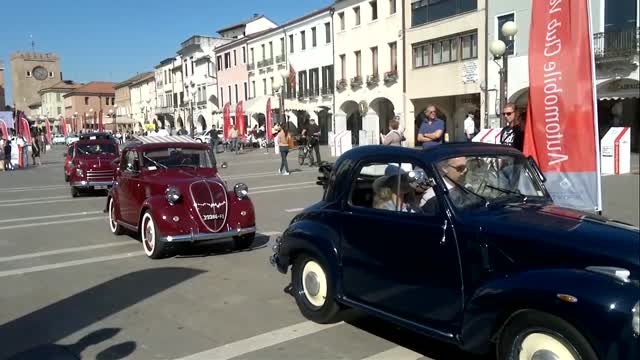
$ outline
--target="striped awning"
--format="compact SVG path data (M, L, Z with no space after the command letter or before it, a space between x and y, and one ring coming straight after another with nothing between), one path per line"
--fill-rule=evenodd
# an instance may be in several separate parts
M143 144L168 143L178 143L182 142L187 143L200 143L188 136L134 136L135 140L140 142Z

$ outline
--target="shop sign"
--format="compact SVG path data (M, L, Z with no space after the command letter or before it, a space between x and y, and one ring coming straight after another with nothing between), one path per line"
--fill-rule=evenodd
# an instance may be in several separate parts
M469 61L462 63L462 79L463 83L470 83L477 82L479 78L479 70L478 72L479 67L477 59L472 61Z

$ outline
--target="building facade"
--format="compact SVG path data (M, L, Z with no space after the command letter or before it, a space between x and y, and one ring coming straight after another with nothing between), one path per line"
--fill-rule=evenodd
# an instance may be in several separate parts
M215 48L219 46L233 41L228 39L200 36L193 36L181 43L181 47L178 53L182 61L182 65L184 92L189 108L189 123L194 119L195 132L200 133L210 128L213 124L213 115L219 111L220 106L217 95L216 57Z
M595 59L596 79L596 87L600 137L604 136L611 126L631 127L632 139L632 151L639 151L639 137L635 135L640 131L640 103L638 98L640 92L638 48L638 39L640 35L638 28L640 22L637 0L591 0L591 24L594 35L593 43ZM489 43L498 39L506 41L508 54L508 100L517 104L520 112L525 113L529 92L528 54L531 11L531 2L526 0L493 0L489 2L488 13L489 22L488 31ZM489 53L488 85L489 127L499 127L499 114L497 94L499 87L499 66L492 61ZM513 40L505 39L500 30L502 24L507 21L515 21L519 30Z
M115 83L94 81L90 82L71 91L63 96L65 107L65 117L72 124L72 128L76 131L92 129L97 129L100 117L102 114L103 124L109 123L108 117L109 111L114 109L115 103ZM114 130L109 127L105 126L105 129Z
M155 68L156 105L155 114L161 128L168 129L176 129L177 121L177 108L174 107L173 98L174 81L175 81L172 70L175 62L180 60L175 57L171 57L161 61Z
M480 128L481 124L479 120L484 111L481 105L481 85L485 54L484 28L485 18L485 0L445 0L433 4L428 1L417 1L405 2L405 10L406 46L404 55L406 70L406 95L407 125L405 135L411 145L417 144L417 132L425 117L424 112L429 105L435 105L438 117L445 121L445 137L450 141L465 141L463 123L469 112L475 113L476 127Z
M41 103L40 115L47 118L56 120L60 117L65 115L64 95L76 89L82 85L69 80L61 81L50 87L44 88L39 91Z
M12 95L16 109L26 111L31 106L40 102L40 96L38 93L41 89L52 86L62 80L62 74L60 70L60 59L56 54L50 53L17 52L12 54L10 59L12 86Z
M142 74L136 79L132 81L129 87L131 103L131 117L134 123L133 127L134 131L144 131L146 124L154 124L158 130L161 126L157 121L154 113L156 106L156 99L155 76L155 72L148 72L143 74Z
M363 1L359 0L339 0L334 4L333 27L335 42L334 56L336 88L334 112L335 132L350 130L353 144L378 144L380 140L380 133L387 131L391 119L398 115L403 128L409 127L406 115L403 86L404 70L402 62L403 47L402 26L403 10L402 1L386 0Z
M5 71L3 62L1 60L0 62L0 111L4 111L6 105L4 75Z

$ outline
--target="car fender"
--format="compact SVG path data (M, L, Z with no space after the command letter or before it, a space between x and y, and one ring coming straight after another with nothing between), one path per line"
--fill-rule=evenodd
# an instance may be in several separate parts
M337 287L340 278L338 268L339 265L338 250L339 233L329 226L320 222L309 220L304 220L293 223L283 234L279 242L278 259L278 268L285 273L290 265L292 265L297 255L302 253L306 253L322 257L328 267L327 271L334 281L334 283Z
M154 195L146 198L140 208L138 219L138 230L141 223L142 218L145 212L149 210L159 232L162 236L171 235L185 235L198 231L198 227L188 210L185 209L185 205L181 202L171 206L164 195ZM175 216L179 217L178 222L172 220Z
M545 269L525 272L494 280L477 289L466 303L461 334L463 349L474 352L485 352L492 341L496 341L503 326L511 317L521 311L534 310L546 312L562 318L578 329L592 345L594 351L604 358L604 354L609 353L608 345L621 338L631 336L631 310L640 295L640 289L635 285L621 281L609 276L580 269Z

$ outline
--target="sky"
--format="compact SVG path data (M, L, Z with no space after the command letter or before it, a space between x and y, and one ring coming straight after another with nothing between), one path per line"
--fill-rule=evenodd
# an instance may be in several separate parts
M7 104L12 104L10 65L10 54L16 51L32 51L31 38L35 43L35 52L55 52L61 59L61 66L64 79L80 82L99 81L120 82L138 73L149 71L163 59L176 55L180 43L193 35L218 36L216 30L249 18L254 14L264 15L279 24L332 4L332 0L185 0L180 1L144 0L21 0L9 1L0 6L3 14L0 26L0 59L5 65L5 88Z

